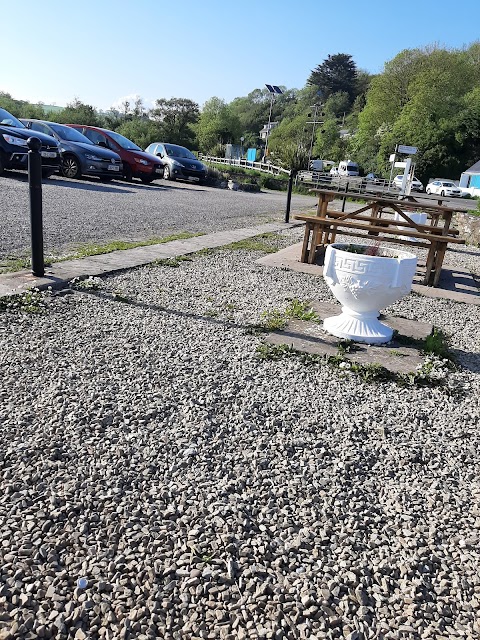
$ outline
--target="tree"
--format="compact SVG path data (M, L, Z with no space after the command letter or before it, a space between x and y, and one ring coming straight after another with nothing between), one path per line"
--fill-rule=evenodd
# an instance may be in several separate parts
M242 131L241 124L238 118L227 105L224 100L217 97L213 97L204 104L196 129L200 150L205 153L217 153L225 144L234 142L239 140Z
M195 133L191 127L198 122L199 116L199 105L194 101L184 98L175 98L169 99L161 98L156 100L155 106L150 112L150 117L161 125L163 133L163 138L169 142L192 148L196 148Z
M98 126L100 123L100 119L94 107L80 101L77 97L55 116L58 122L69 124L81 124L94 126Z
M163 139L162 136L161 128L158 123L155 122L146 118L136 118L123 122L117 129L118 132L134 142L144 150L149 144Z
M331 94L339 92L344 92L348 94L350 102L353 102L357 94L357 72L356 65L351 55L341 53L333 55L328 55L324 62L316 67L311 73L306 84L315 86L320 93L323 99L327 99Z

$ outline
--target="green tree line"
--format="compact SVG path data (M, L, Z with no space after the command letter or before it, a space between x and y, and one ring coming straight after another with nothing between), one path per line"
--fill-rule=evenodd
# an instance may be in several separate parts
M358 68L351 55L342 53L330 55L312 70L304 87L298 90L282 87L283 93L272 100L267 88L257 89L228 103L218 97L211 97L202 107L188 98L158 98L152 108L146 109L140 97L104 114L77 98L55 114L46 112L43 105L15 99L7 93L0 93L0 105L18 117L49 119L64 123L92 124L116 130L144 148L154 141L166 141L214 155L223 155L227 143L240 144L240 137L244 138L243 147L262 148L259 132L269 120L276 123L268 139L268 155L276 162L294 168L305 167L308 157L338 161L348 158L357 161L365 172L373 171L387 176L390 168L389 157L397 144L416 146L419 151L415 158L417 175L424 180L434 176L454 177L480 159L480 41L460 49L448 49L437 46L405 50L386 63L381 73L374 76Z

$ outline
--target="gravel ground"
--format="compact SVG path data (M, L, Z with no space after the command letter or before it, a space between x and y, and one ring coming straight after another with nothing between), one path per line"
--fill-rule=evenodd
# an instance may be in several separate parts
M387 310L433 324L452 335L452 346L460 364L445 387L399 387L391 382L368 383L328 366L307 366L296 359L259 360L255 351L262 339L244 331L268 309L284 309L290 298L332 300L324 281L314 276L255 265L260 253L221 250L172 267L146 267L103 279L102 288L51 297L43 315L0 314L1 371L0 622L4 638L252 639L256 638L425 639L479 638L480 550L480 406L479 307L410 295ZM299 229L285 232L278 242L281 247L299 239ZM471 259L466 250L452 254L452 260Z
M286 193L278 192L247 193L161 180L147 186L139 183L112 182L107 185L94 180L77 181L53 177L43 184L44 239L46 256L71 252L79 243L102 243L114 240L137 240L166 236L183 231L206 233L249 226L273 220L283 220L286 203ZM0 177L0 260L9 256L29 255L30 247L29 199L28 184L25 175L12 173L7 177ZM294 195L292 199L292 211L315 206L314 197Z

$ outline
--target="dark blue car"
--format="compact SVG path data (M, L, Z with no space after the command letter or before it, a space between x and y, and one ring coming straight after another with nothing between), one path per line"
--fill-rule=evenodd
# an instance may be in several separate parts
M5 170L14 169L26 170L28 167L28 150L27 142L28 138L34 135L41 141L42 145L40 152L42 159L42 173L43 177L48 177L58 170L60 162L60 155L57 141L52 137L43 133L35 134L27 129L20 121L7 111L0 108L0 176Z
M62 157L61 166L61 172L64 177L71 178L79 178L83 175L99 177L103 181L108 181L116 177L122 178L123 166L120 156L112 151L95 145L80 132L66 125L42 120L22 119L23 123L33 132L45 133L53 137L58 141Z

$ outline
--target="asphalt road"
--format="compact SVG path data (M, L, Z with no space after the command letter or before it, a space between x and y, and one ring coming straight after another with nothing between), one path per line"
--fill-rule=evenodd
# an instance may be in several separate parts
M286 192L267 192L257 193L237 192L192 184L159 180L147 186L135 181L129 184L120 181L104 184L96 180L69 180L55 176L43 183L44 242L46 255L61 255L71 253L78 244L95 242L102 243L113 240L137 240L165 236L185 231L197 233L217 231L245 227L269 221L284 220L286 201ZM29 255L30 247L29 195L27 176L19 172L11 172L0 179L0 258ZM315 199L310 196L292 195L292 212L315 206Z

